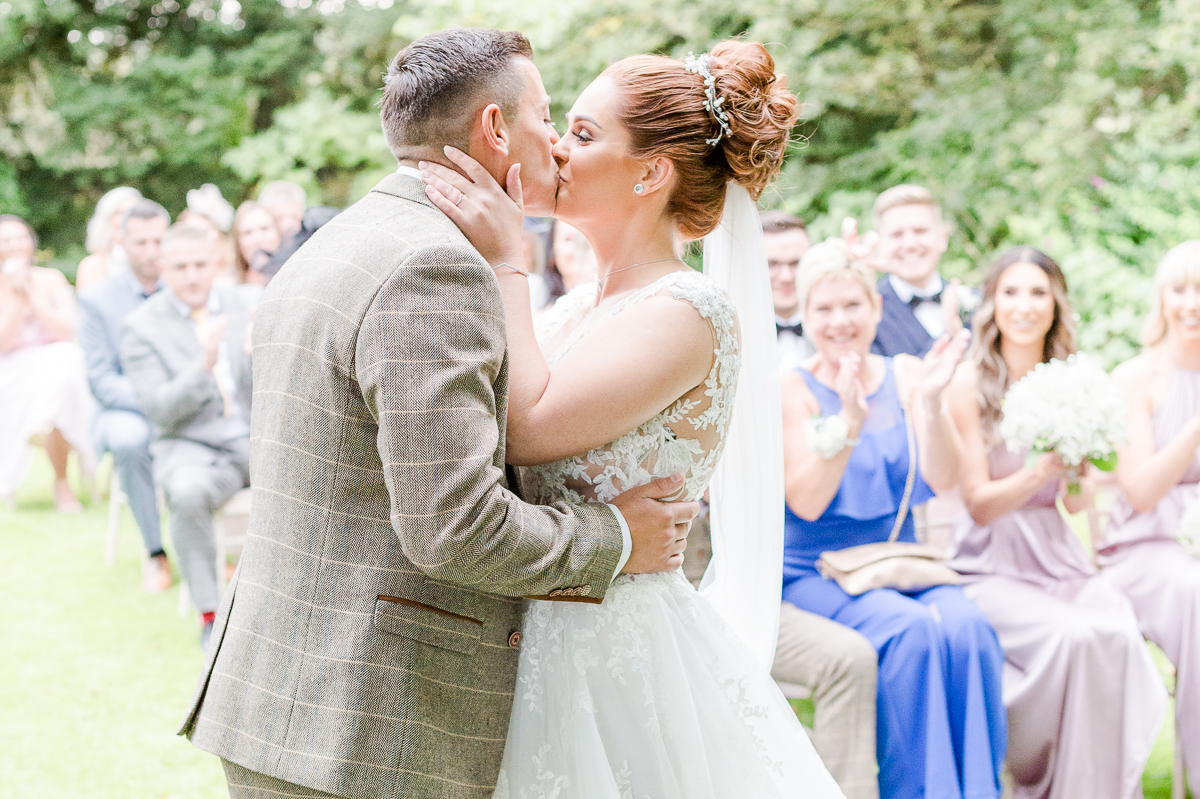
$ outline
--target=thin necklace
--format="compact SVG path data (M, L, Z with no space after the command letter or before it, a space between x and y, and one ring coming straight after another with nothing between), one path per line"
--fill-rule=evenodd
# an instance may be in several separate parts
M611 271L603 278L599 280L599 293L603 292L607 279L616 273L621 272L640 266L657 263L671 261L682 261L675 257L669 257L637 263Z

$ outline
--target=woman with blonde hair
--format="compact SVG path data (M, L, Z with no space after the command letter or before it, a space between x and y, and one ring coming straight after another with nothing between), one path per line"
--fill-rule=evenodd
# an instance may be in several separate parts
M143 197L137 189L121 185L105 193L97 204L95 211L87 225L86 248L89 254L79 264L75 280L76 293L82 292L91 285L125 265L125 260L120 248L119 234L122 215Z
M1106 577L1120 588L1132 604L1144 635L1159 646L1176 667L1176 715L1178 722L1178 746L1182 748L1192 793L1200 796L1200 562L1176 538L1180 536L1196 540L1196 532L1180 529L1187 506L1197 502L1200 468L1200 240L1190 240L1171 249L1160 262L1155 278L1155 304L1142 338L1147 350L1117 367L1113 375L1125 394L1129 409L1130 442L1120 453L1116 473L1120 491L1113 506L1109 529L1100 545L1097 559Z
M1092 488L1086 477L1079 495L1065 494L1066 468L1058 454L1010 453L997 433L1005 391L1041 363L1067 357L1076 350L1074 322L1064 275L1053 259L1031 247L1016 247L1002 254L987 273L982 306L975 316L972 351L949 387L948 400L963 446L961 486L965 508L955 524L952 565L964 576L966 594L980 606L997 632L1007 660L1004 693L1009 722L1008 766L1015 780L1016 796L1055 799L1133 799L1141 796L1141 774L1162 720L1167 694L1142 638L1130 604L1095 568L1084 546L1055 506L1060 496L1068 512L1081 512L1091 500Z
M800 260L796 289L805 320L805 332L817 352L782 378L786 518L783 601L853 628L866 637L879 653L876 736L880 795L886 799L928 797L998 797L1006 734L1000 688L1003 653L983 614L952 584L903 591L884 586L853 595L820 573L818 563L824 552L887 541L898 527L897 541L916 543L912 509L956 484L959 458L954 428L943 404L942 394L965 350L967 333L939 338L924 362L908 354L889 358L870 352L883 309L872 269L852 257L845 243L834 239L814 246Z

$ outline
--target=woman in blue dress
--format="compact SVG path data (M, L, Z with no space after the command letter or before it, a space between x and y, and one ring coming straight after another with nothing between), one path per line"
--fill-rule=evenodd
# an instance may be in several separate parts
M877 754L881 799L995 799L1001 792L999 777L1006 749L1006 719L1001 693L1002 649L983 613L953 584L904 593L885 587L853 596L817 571L821 552L888 540L901 508L910 466L904 407L910 407L919 457L899 541L915 542L912 508L957 485L960 443L941 396L969 340L965 332L939 340L924 362L909 356L887 358L869 353L882 310L870 268L852 259L842 242L832 241L814 246L803 259L797 280L806 331L818 352L796 370L782 375L787 506L783 599L859 631L879 653L877 708Z

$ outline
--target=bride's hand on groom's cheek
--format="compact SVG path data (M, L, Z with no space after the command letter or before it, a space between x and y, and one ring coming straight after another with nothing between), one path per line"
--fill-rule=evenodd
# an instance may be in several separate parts
M444 150L447 157L461 172L440 164L424 161L419 162L427 197L454 222L492 267L504 262L521 269L523 262L523 244L522 240L523 206L519 164L512 164L505 178L506 188L500 186L489 172L470 156L448 145Z
M692 521L701 509L698 502L666 501L678 494L684 483L683 474L677 474L663 478L658 478L645 485L624 492L612 501L622 513L629 528L633 546L630 556L622 571L629 574L671 571L682 567L686 541Z

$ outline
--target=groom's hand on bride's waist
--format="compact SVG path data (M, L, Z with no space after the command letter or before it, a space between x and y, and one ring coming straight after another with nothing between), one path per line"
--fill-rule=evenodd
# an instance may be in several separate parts
M677 570L682 565L687 536L690 530L691 522L700 511L699 502L684 502L664 501L680 492L685 481L681 473L669 477L657 478L650 483L627 491L612 500L624 517L629 528L632 545L631 553L622 571L631 574Z

